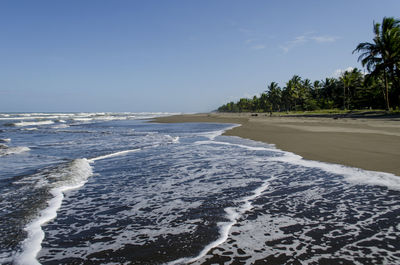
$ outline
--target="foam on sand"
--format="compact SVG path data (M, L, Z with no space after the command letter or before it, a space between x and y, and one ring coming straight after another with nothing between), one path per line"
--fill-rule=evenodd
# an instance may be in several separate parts
M228 145L236 146L250 150L271 151L281 155L277 157L271 157L269 161L280 161L312 168L318 168L328 172L338 174L344 176L345 180L354 184L383 186L393 190L400 190L400 176L389 173L374 171L370 171L358 168L318 161L306 160L302 157L296 154L271 147L272 148L264 147L256 147L214 140L216 133L214 131L210 141L198 141L194 144L205 144ZM230 128L238 127L236 125Z
M278 161L303 166L309 168L317 168L325 171L343 176L346 181L354 184L383 186L389 189L400 190L400 177L387 173L363 170L362 169L347 167L342 165L332 164L316 161L305 160L300 156L290 152L288 152L273 148L248 146L243 144L238 144L220 141L215 141L216 137L224 132L213 132L205 136L211 140L204 141L198 141L194 143L199 145L203 144L210 145L210 144L231 146L257 151L274 151L279 156L266 159L272 161ZM231 207L226 208L225 210L228 221L226 222L218 223L219 231L219 235L218 239L205 246L201 252L197 256L181 258L177 260L169 262L168 264L189 264L197 261L206 256L209 251L217 247L227 241L232 228L238 221L243 214L249 211L253 208L252 201L259 197L263 192L267 190L270 182L275 177L272 177L255 190L252 195L249 196L238 202L241 206L237 208Z
M210 144L221 145L234 146L250 150L259 151L271 151L279 153L282 152L282 153L285 152L275 148L260 147L254 146L249 146L241 144L229 143L230 142L212 141L198 141L194 143L197 144Z
M41 249L41 244L45 235L42 226L53 219L57 217L57 211L61 206L64 195L63 193L69 190L78 188L84 185L89 177L93 174L91 166L89 165L89 161L85 159L76 159L67 165L66 167L60 168L51 173L49 176L61 180L54 184L54 186L50 191L53 197L53 198L49 200L46 208L40 212L38 217L28 224L25 228L28 234L27 238L22 242L22 251L15 256L14 263L23 265L40 264L35 258Z
M203 136L208 138L212 141L213 140L215 140L215 138L222 135L225 131L233 129L233 128L241 126L242 125L235 124L233 125L228 127L222 130L213 131L204 133L201 133L198 135Z
M283 152L284 156L279 157L271 158L271 160L276 161L280 161L303 166L313 168L318 168L323 170L327 172L338 174L344 176L345 180L353 184L370 185L382 186L394 190L400 190L400 177L390 173L380 172L374 171L370 171L357 168L349 167L342 165L316 161L308 160L303 159L301 156L288 152Z

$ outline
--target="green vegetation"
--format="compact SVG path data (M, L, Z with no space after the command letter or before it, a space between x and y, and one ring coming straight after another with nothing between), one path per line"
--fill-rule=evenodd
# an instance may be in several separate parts
M281 88L276 82L272 82L268 85L268 89L259 96L255 96L251 99L243 98L236 102L230 102L218 108L219 112L267 112L310 111L332 109L352 110L357 109L382 109L391 110L394 106L397 111L400 106L400 20L389 17L384 17L382 23L374 23L374 37L373 42L360 43L353 52L360 53L359 60L369 73L364 75L358 68L343 72L339 78L327 78L321 81L312 81L295 75Z

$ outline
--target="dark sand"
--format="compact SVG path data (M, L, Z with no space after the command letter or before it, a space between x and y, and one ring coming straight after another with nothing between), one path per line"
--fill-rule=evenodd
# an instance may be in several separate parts
M237 136L276 145L279 149L296 153L306 159L346 165L369 170L387 172L400 176L400 119L387 117L379 118L343 118L335 119L331 118L299 117L271 117L267 114L259 114L255 117L248 114L209 113L211 114L202 114L180 115L158 118L154 122L167 123L199 122L234 123L243 125L227 131L223 135Z

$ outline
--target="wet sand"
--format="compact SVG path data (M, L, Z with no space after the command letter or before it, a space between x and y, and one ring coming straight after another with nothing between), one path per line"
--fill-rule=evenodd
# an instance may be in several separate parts
M271 117L267 114L260 114L256 116L246 113L231 114L227 113L208 113L202 114L180 115L156 118L154 122L167 123L200 122L225 123L242 124L238 127L227 131L223 135L237 136L276 145L279 149L296 153L306 159L345 165L369 170L387 172L400 176L400 118L396 117L368 118L297 117Z

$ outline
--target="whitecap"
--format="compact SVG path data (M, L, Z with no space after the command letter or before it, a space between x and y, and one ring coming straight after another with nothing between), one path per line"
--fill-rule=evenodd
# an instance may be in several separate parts
M129 153L136 152L140 150L141 149L129 149L131 150L126 150L112 153L110 154L104 155L89 159L88 161L90 162L94 162L95 161L109 158L118 156L125 155Z
M65 124L58 124L60 125L56 125L52 126L52 128L57 129L62 129L70 127L69 125Z
M2 145L2 147L0 147L0 157L3 156L15 154L18 154L26 152L30 150L30 149L31 148L22 146L12 147L7 147L6 145Z
M45 236L42 226L57 216L57 211L61 206L64 195L63 193L69 190L81 187L85 184L87 180L93 173L88 160L84 159L76 159L70 163L64 168L58 169L51 173L49 177L61 180L54 184L54 186L50 191L53 197L47 203L47 207L39 213L38 217L28 224L25 228L28 234L27 238L22 243L22 251L16 255L14 260L15 264L19 264L23 265L28 264L41 264L35 259L41 248L41 244Z
M173 137L169 135L165 135L165 136L170 143L179 143L180 136L179 138L179 136Z
M25 121L14 123L12 124L15 126L23 127L26 126L32 126L47 125L52 124L55 122L51 120L46 120L44 121L28 122L23 122Z

